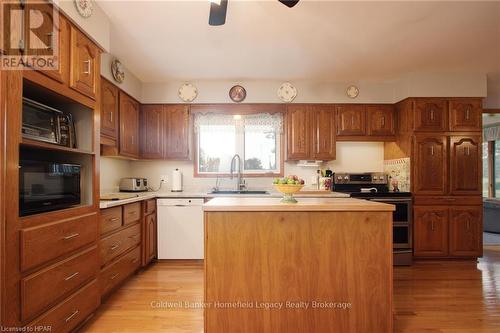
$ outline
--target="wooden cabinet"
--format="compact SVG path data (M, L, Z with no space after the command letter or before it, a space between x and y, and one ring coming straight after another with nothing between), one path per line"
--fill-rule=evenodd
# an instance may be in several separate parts
M101 82L101 144L108 144L115 145L118 138L119 124L119 89L114 85L102 77Z
M119 121L120 125L119 152L120 155L134 158L139 158L139 103L126 94L120 91L119 94L119 102L120 114Z
M393 105L379 104L381 105L368 105L366 109L368 121L367 131L369 136L395 136L395 116L394 109Z
M450 209L450 219L449 223L450 227L450 236L449 240L450 244L449 250L451 256L458 256L473 257L482 255L482 206L474 206L462 207L454 207Z
M437 132L442 131L446 131L448 127L448 117L447 100L435 98L417 98L414 103L414 131L431 131Z
M305 160L310 158L311 152L311 122L310 115L312 111L310 106L300 105L290 105L287 107L286 120L287 144L287 160Z
M444 257L448 255L448 209L445 207L423 206L425 207L414 207L414 252L415 256L424 257Z
M350 104L352 105L342 105L336 107L337 125L337 136L364 136L366 133L366 109L364 105Z
M329 106L315 106L312 115L312 125L311 129L313 146L312 147L312 153L311 157L316 160L334 160L336 157L335 122L335 111L333 107Z
M165 155L165 159L186 160L190 160L190 151L189 112L189 106L185 105L165 105L164 108L166 126L165 124L166 132Z
M71 45L70 49L71 59L70 87L89 97L95 99L97 91L98 85L100 67L99 56L99 50L97 46L81 32L72 26L71 29Z
M448 178L447 155L447 140L445 135L430 135L424 136L420 135L415 137L414 144L414 170L413 174L414 188L414 193L418 195L424 194L433 195L444 195L447 190Z
M151 214L146 216L145 221L146 219L145 230L146 228L145 258L145 263L146 265L152 261L156 257L157 249L157 219L156 214Z
M482 191L482 154L481 138L480 134L475 136L450 136L450 193L454 195L481 195Z
M452 99L449 103L450 131L480 131L482 128L482 103L480 99Z
M141 108L140 122L141 140L141 158L148 159L163 159L165 154L164 143L167 144L165 139L166 131L165 132L164 110L163 105L143 105Z

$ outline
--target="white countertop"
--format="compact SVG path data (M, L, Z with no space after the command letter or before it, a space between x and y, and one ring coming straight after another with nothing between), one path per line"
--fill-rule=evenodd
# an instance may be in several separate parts
M214 198L218 197L235 198L281 198L282 194L270 191L270 194L214 194L206 192L191 192L187 191L179 192L170 192L163 191L159 192L143 192L133 193L136 197L119 200L100 200L100 207L101 209L113 207L135 202L155 198ZM294 195L294 197L301 198L349 198L348 194L336 192L329 192L321 193L304 191Z

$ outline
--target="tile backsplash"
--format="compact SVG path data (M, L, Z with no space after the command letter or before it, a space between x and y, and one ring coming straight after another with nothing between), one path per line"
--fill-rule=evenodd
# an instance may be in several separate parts
M389 177L390 190L392 191L396 182L398 187L401 192L410 192L410 158L401 158L399 159L384 160L384 173L388 175Z

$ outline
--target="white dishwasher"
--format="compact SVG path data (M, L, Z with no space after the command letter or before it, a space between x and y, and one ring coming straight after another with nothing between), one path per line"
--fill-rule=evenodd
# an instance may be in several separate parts
M158 259L204 259L204 231L202 206L205 199L176 198L178 199L157 199L158 219Z

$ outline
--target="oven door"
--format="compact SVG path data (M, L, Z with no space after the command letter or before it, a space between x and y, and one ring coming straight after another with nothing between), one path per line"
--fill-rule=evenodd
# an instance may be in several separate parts
M381 198L377 199L370 199L373 201L384 203L391 204L395 206L395 211L393 211L393 248L398 249L407 249L412 248L412 202L411 198Z

